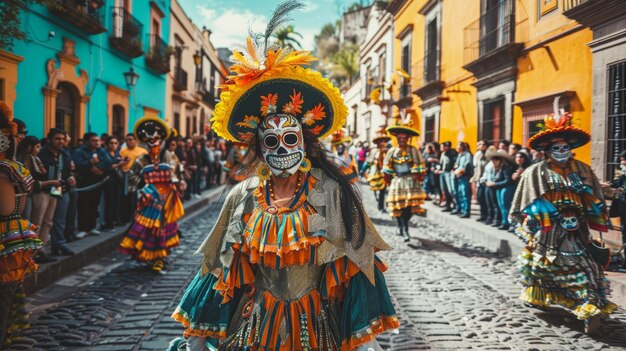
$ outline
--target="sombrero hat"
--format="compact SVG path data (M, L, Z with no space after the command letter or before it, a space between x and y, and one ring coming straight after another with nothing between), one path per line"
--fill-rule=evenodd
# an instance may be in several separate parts
M388 141L391 139L389 135L386 133L386 129L387 128L383 127L377 131L377 136L374 138L372 140L373 143L377 144L384 141Z
M343 127L332 134L331 143L333 146L346 143L351 143L353 139L349 136L347 135L347 131Z
M493 150L488 150L485 156L487 160L497 159L501 159L509 163L510 164L514 164L515 160L513 156L509 155L509 153L504 150L499 149L495 151Z
M544 130L529 138L528 143L529 147L538 151L543 151L552 144L556 142L563 141L568 143L572 149L580 147L588 143L591 137L588 132L576 127L571 126L572 115L563 111L558 109L558 104L559 96L554 100L554 113L547 116L544 120Z
M170 133L170 129L164 121L158 118L154 117L143 117L136 122L134 128L134 133L138 140L145 143L150 139L158 135L160 140L164 141L169 137Z
M256 135L258 126L265 117L277 114L289 114L299 121L303 129L307 130L319 139L331 134L345 124L348 111L340 92L328 79L322 77L321 73L302 67L317 59L306 51L295 51L289 48L275 45L267 46L273 30L277 22L285 22L287 11L281 11L283 18L272 17L264 34L257 34L254 40L249 36L244 45L232 51L230 71L235 73L229 76L220 96L221 102L217 104L211 120L213 128L219 136L232 141L250 142ZM296 9L300 5L294 5L292 9Z
M394 118L394 125L387 128L387 134L396 136L399 134L405 134L412 137L416 137L420 135L420 132L416 129L412 127L412 121L409 114L408 116L405 111L401 109L400 115Z

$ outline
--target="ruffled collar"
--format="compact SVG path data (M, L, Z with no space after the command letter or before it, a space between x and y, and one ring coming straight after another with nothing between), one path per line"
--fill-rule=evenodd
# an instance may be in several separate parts
M256 205L253 211L244 218L245 225L241 250L250 257L250 262L254 264L261 263L267 266L278 268L294 265L316 264L316 249L324 240L324 231L311 232L309 226L309 217L317 213L306 201L310 190L315 186L316 178L308 174L289 207L277 207L269 204L269 196L266 186L258 186L252 193L256 200Z

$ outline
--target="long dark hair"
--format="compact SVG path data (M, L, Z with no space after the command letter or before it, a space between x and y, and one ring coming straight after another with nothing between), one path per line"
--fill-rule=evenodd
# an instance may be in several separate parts
M363 245L365 237L365 214L362 206L360 205L361 199L359 195L347 179L346 175L342 172L334 161L330 151L323 148L315 135L306 129L303 129L305 148L307 157L311 162L313 168L317 168L321 170L330 178L338 183L341 194L341 199L340 203L341 207L343 223L346 234L346 240L352 244L353 248L358 249ZM244 159L238 171L247 174L253 174L254 169L258 166L259 162L263 162L259 155L261 155L260 144L256 135L251 142L252 147Z
M24 163L27 157L27 154L31 152L32 148L41 142L39 138L32 136L26 136L19 144L17 148L16 157L17 161Z

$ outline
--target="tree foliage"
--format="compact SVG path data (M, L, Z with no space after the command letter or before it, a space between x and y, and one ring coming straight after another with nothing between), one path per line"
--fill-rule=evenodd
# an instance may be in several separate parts
M335 79L339 84L341 86L350 86L359 73L359 45L348 44L342 46L338 52L334 55L332 60L333 64L331 72L331 78Z
M39 4L51 6L55 6L56 0L4 0L0 2L0 49L10 50L12 48L14 40L22 40L26 39L26 35L21 27L21 12L25 10L29 4Z
M302 47L301 43L293 37L296 36L302 39L303 37L301 34L295 31L293 25L289 25L284 27L277 30L273 35L274 39L275 39L275 43L282 47L289 47L295 50L297 46L300 50Z

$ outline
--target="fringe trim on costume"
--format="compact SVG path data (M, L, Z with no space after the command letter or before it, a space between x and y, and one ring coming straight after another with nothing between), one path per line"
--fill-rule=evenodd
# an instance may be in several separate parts
M356 333L353 333L351 338L342 342L341 351L349 351L357 349L360 346L368 343L374 340L377 335L389 330L398 329L400 325L397 316L380 316L379 318L370 322L370 326L364 330ZM361 334L365 333L365 335Z
M185 313L180 307L177 307L171 317L182 324L186 329L184 334L185 338L191 336L206 337L210 337L218 339L222 339L226 337L227 333L227 326L220 326L218 327L212 324L208 324L192 323L190 320L190 316Z

